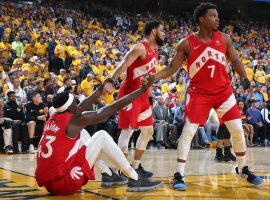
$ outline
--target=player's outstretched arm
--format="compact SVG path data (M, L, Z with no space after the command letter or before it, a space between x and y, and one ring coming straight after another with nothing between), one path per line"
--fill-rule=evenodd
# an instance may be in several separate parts
M163 79L168 77L174 74L179 68L182 64L188 51L189 47L189 45L187 39L183 39L179 44L177 47L177 52L172 61L168 66L159 72L154 75L154 79L157 80Z
M82 113L81 115L77 115L72 118L68 126L67 136L72 137L70 138L75 138L80 131L85 127L89 125L92 125L107 121L110 116L111 116L119 110L123 108L129 104L137 98L143 93L147 91L150 86L152 85L153 81L149 81L146 85L130 94L125 96L112 104L108 106L106 106L96 111L87 111Z
M226 55L227 59L231 62L232 66L238 74L239 75L243 85L244 89L248 89L250 85L250 84L247 78L246 72L242 63L239 59L235 52L232 42L231 37L226 34L223 33L223 38L225 42L227 49Z
M146 54L146 51L143 45L144 44L138 44L134 45L130 50L125 56L118 66L114 72L112 76L113 81L115 82L118 78L133 62L139 58L143 58Z
M105 84L112 84L112 82L114 82L109 79L108 79L100 86L89 96L85 99L78 105L79 109L80 109L78 113L81 113L85 111L88 111L91 106L96 102L98 98L102 95L104 87L107 85Z

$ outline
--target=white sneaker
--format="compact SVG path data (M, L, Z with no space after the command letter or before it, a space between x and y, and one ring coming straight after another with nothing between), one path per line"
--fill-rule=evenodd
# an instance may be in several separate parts
M34 148L33 144L30 144L29 147L29 153L34 153Z

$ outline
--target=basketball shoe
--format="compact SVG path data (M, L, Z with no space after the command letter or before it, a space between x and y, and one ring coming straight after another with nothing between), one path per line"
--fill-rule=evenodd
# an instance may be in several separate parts
M248 166L244 166L242 169L242 172L239 171L238 167L236 167L236 172L241 178L246 180L248 182L255 185L259 185L259 184L263 183L263 179L257 176L252 172L249 170Z
M109 187L119 185L123 185L127 183L128 183L128 178L127 178L123 176L118 175L114 170L110 168L111 172L112 172L112 176L111 176L106 173L101 173L102 177L101 182L102 180L101 186L105 187Z
M174 190L184 191L186 190L186 186L183 180L183 176L178 172L174 174L174 181L173 186Z

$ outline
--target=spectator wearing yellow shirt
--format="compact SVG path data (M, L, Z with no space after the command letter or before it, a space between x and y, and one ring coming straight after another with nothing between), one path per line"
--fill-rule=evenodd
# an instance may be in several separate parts
M169 85L171 80L169 79L171 78L168 78L164 81L163 82L161 86L161 91L163 96L166 92L170 91L169 90Z
M65 40L62 38L60 38L58 46L57 44L54 51L54 54L58 54L59 56L59 58L63 59L63 60L65 64L66 55L66 51Z
M265 101L269 100L268 99L267 87L264 85L263 84L261 91L261 92L263 95Z
M98 63L97 64L93 69L93 71L99 79L100 78L101 78L102 75L104 70L108 68L104 65L104 60L103 59L99 59Z
M41 38L39 43L38 41L35 45L35 51L36 55L42 57L46 55L48 51L48 44L46 43L45 42L44 38Z
M263 65L259 65L257 70L256 71L255 76L254 74L254 79L258 82L262 83L263 85L265 82L265 77L264 77L266 74L263 68Z
M179 79L178 77L178 84L176 86L177 93L179 94L179 97L181 101L184 101L186 87L184 82L184 78L180 77Z
M165 65L164 64L164 60L162 59L161 58L158 62L157 69L156 67L157 71L158 72L165 68L167 66Z
M96 77L92 74L91 73L87 74L86 80L85 78L81 83L81 87L83 95L87 96L86 97L92 94L94 90L94 82L93 78Z
M23 79L28 79L29 77L30 79L28 70L29 69L26 68L22 69L22 76L19 77L19 78L20 83Z
M35 42L36 41L31 41L31 43L27 43L24 48L24 54L25 54L27 58L33 57L36 51Z
M4 56L4 58L6 61L8 57L11 49L11 45L9 44L7 39L4 39L3 42L0 43L0 54L3 58Z
M63 86L63 82L65 77L66 77L66 70L64 69L60 69L60 72L58 76L57 75L58 80L58 84L61 88Z
M39 67L35 65L35 61L34 58L30 58L29 61L29 63L25 63L22 67L22 69L27 69L29 73L29 77L36 77L36 73L39 71Z
M247 78L250 80L248 81L253 81L254 73L254 71L252 67L252 63L250 62L245 65L243 66L245 66L245 70L247 75Z
M111 77L112 76L115 70L115 68L113 64L112 63L108 63L107 66L108 73Z

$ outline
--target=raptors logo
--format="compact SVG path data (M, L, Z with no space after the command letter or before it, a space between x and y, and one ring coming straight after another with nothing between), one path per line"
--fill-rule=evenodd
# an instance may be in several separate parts
M81 175L82 177L83 175L82 168L78 166L74 167L70 172L70 174L73 180L79 180Z
M123 108L123 110L128 111L130 111L132 108L132 103Z

